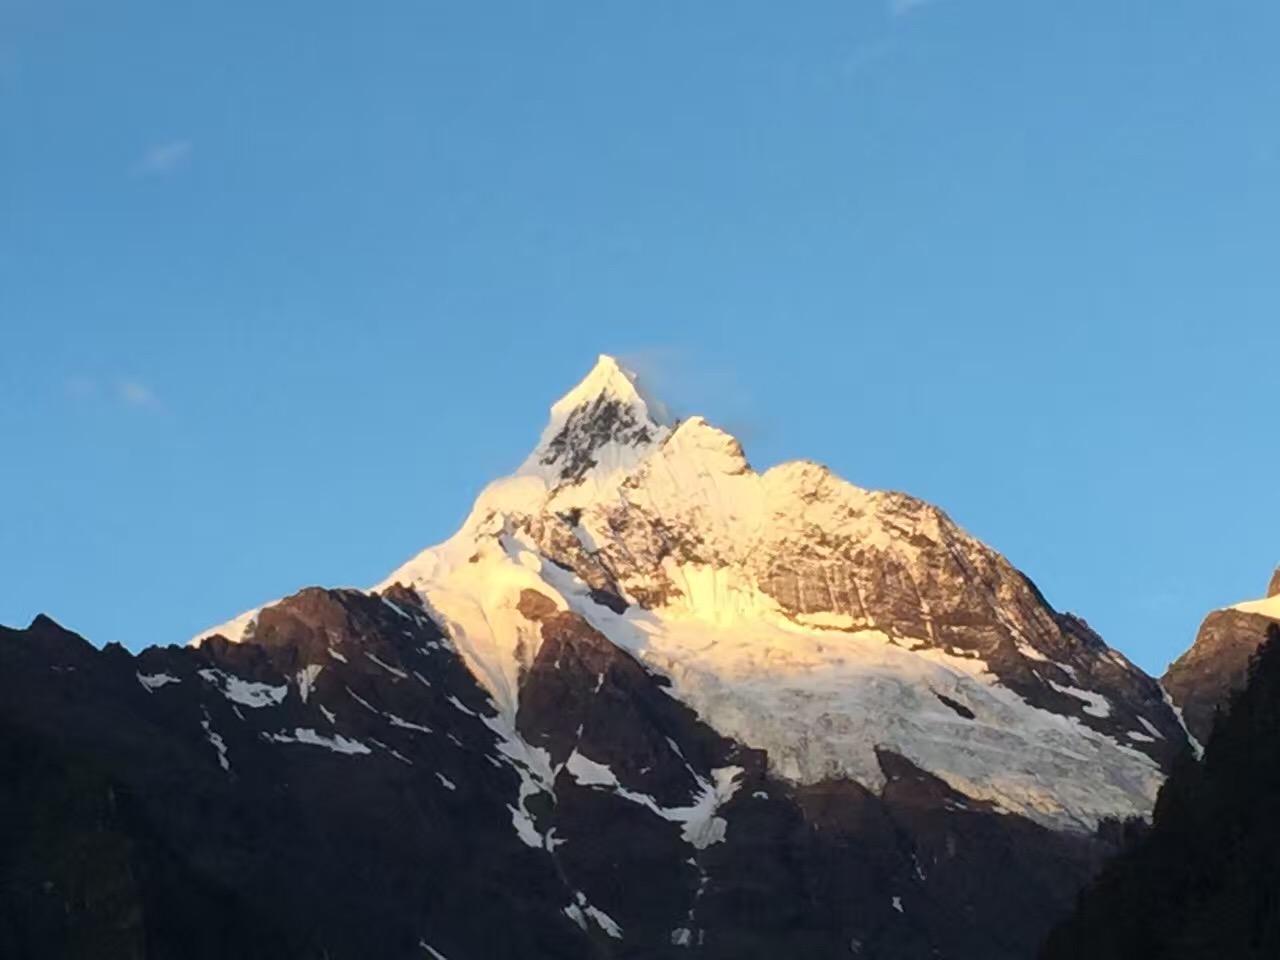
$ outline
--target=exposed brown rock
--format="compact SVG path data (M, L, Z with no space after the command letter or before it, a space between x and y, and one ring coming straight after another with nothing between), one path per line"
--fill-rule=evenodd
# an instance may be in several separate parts
M1187 727L1200 743L1206 743L1218 710L1226 706L1232 693L1243 688L1247 680L1250 660L1266 637L1268 629L1275 621L1259 614L1232 609L1211 612L1201 625L1194 644L1168 668L1161 682L1173 701L1181 708Z

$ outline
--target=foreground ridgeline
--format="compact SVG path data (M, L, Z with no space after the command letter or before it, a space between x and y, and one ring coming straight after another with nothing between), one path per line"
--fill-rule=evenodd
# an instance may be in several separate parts
M903 494L860 490L808 461L754 471L736 440L697 417L677 421L611 358L556 404L537 448L512 475L488 486L457 535L413 558L372 591L312 589L248 612L183 647L99 650L42 617L24 631L0 630L0 832L0 956L19 958L486 958L838 958L1027 960L1121 838L1118 822L1149 815L1164 776L1191 744L1163 689L1075 617L1055 610L1027 577L932 506Z
M0 636L3 863L0 954L7 958L446 957L521 958L850 956L930 957L1024 957L1094 868L1102 849L1091 837L1057 832L963 796L896 753L880 753L885 783L876 793L847 779L800 786L770 775L763 755L719 735L670 694L664 682L580 618L531 593L519 600L538 633L538 652L523 675L515 721L502 713L412 594L309 590L262 611L251 643L146 650L137 659L115 646L101 652L46 620Z
M1161 683L1182 710L1189 730L1201 743L1209 736L1217 710L1227 704L1232 694L1244 687L1252 657L1265 639L1271 626L1280 622L1280 567L1273 576L1264 599L1246 602L1210 613L1203 623L1193 645L1171 665Z
M1166 960L1272 960L1280 955L1280 806L1280 626L1270 626L1267 639L1256 652L1243 689L1232 696L1229 710L1219 715L1209 735L1202 761L1184 756L1159 795L1153 826L1112 862L1082 897L1078 912L1053 933L1041 960L1143 960L1157 957Z

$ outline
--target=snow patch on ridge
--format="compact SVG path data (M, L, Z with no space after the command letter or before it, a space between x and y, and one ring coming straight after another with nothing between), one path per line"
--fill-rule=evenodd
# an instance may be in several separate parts
M262 734L263 738L271 742L282 743L293 743L321 747L337 753L352 755L366 755L371 753L371 749L361 742L338 735L329 736L319 733L313 729L298 727L291 733L284 732L276 734L268 733Z
M412 722L390 713L384 712L383 715L392 726L428 734L433 732L430 727Z
M1057 692L1062 693L1084 702L1083 712L1095 717L1104 718L1111 716L1111 707L1109 701L1103 695L1073 687L1060 685L1049 679L1048 684Z
M691 806L676 808L663 807L651 796L624 788L610 768L588 758L575 749L565 762L564 768L579 785L607 789L622 798L645 807L664 819L681 825L683 838L691 845L700 850L724 840L728 823L716 814L735 795L739 787L738 779L744 771L741 767L734 766L713 770L711 782L698 777L699 793Z
M371 651L364 651L365 657L379 667L385 671L400 679L408 679L408 674L404 671L383 661Z
M554 797L554 774L549 753L545 749L530 746L515 729L514 715L500 714L480 719L497 737L498 762L508 764L519 776L519 787L515 804L508 804L513 826L519 839L528 846L550 852L554 849L555 842L549 830L545 835L539 830L535 820L525 803L532 797L542 794Z
M226 744L221 735L212 730L211 723L208 713L204 711L201 724L207 741L214 747L219 764L224 771L230 771L230 766Z
M150 692L154 691L161 688L170 683L176 684L182 682L179 678L166 674L162 674L145 675L140 673L136 673L136 677L141 685Z
M621 939L623 935L621 927L605 912L590 904L585 895L580 891L575 891L575 900L563 909L563 913L576 923L582 929L589 932L588 920L592 922L611 938Z
M227 699L239 704L254 708L260 708L277 705L283 701L288 691L288 687L248 681L239 678L220 670L209 668L199 670L199 675L207 682L219 689Z
M311 664L298 671L295 678L297 683L300 697L303 703L307 703L311 692L314 688L315 683L323 669L322 665Z

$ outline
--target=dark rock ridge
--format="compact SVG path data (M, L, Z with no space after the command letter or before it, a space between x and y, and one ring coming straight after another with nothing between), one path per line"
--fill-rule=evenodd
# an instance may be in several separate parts
M1256 654L1245 687L1231 696L1229 706L1211 727L1202 762L1186 754L1161 791L1151 829L1139 833L1082 896L1076 912L1055 930L1041 954L1042 960L1145 960L1150 957L1165 960L1270 960L1280 955L1280 823L1274 813L1280 805L1280 626L1272 625Z
M381 597L355 591L308 589L261 612L251 641L128 652L117 646L97 649L43 617L26 630L0 630L0 837L0 955L16 960L81 957L448 958L849 958L992 960L1026 958L1109 848L1098 838L1054 832L970 800L892 751L880 754L886 785L878 794L847 780L799 787L772 778L765 755L719 735L668 693L666 683L575 615L530 590L520 598L523 613L538 624L542 642L522 678L519 711L510 730L416 594L393 587Z

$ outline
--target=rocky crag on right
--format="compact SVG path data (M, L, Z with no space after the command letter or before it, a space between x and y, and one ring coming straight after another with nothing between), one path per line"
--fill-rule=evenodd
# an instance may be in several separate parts
M1280 956L1280 820L1274 815L1280 804L1280 624L1271 623L1250 661L1244 686L1232 694L1211 725L1202 760L1189 754L1180 761L1159 795L1151 828L1142 831L1082 894L1077 911L1054 930L1041 954L1041 960L1144 960L1149 957L1164 960L1262 960Z
M1246 683L1251 659L1267 637L1269 629L1280 621L1280 566L1271 578L1266 598L1242 603L1210 613L1204 621L1192 646L1170 666L1160 682L1181 711L1188 729L1203 744L1212 730L1215 713Z
M1124 847L1081 894L1076 910L1054 929L1040 955L1041 960L1144 960L1157 957L1166 960L1259 960L1280 956L1280 822L1273 813L1280 805L1280 569L1275 571L1265 598L1210 612L1190 649L1171 665L1162 682L1198 744L1179 758L1159 794L1151 823L1130 822Z

